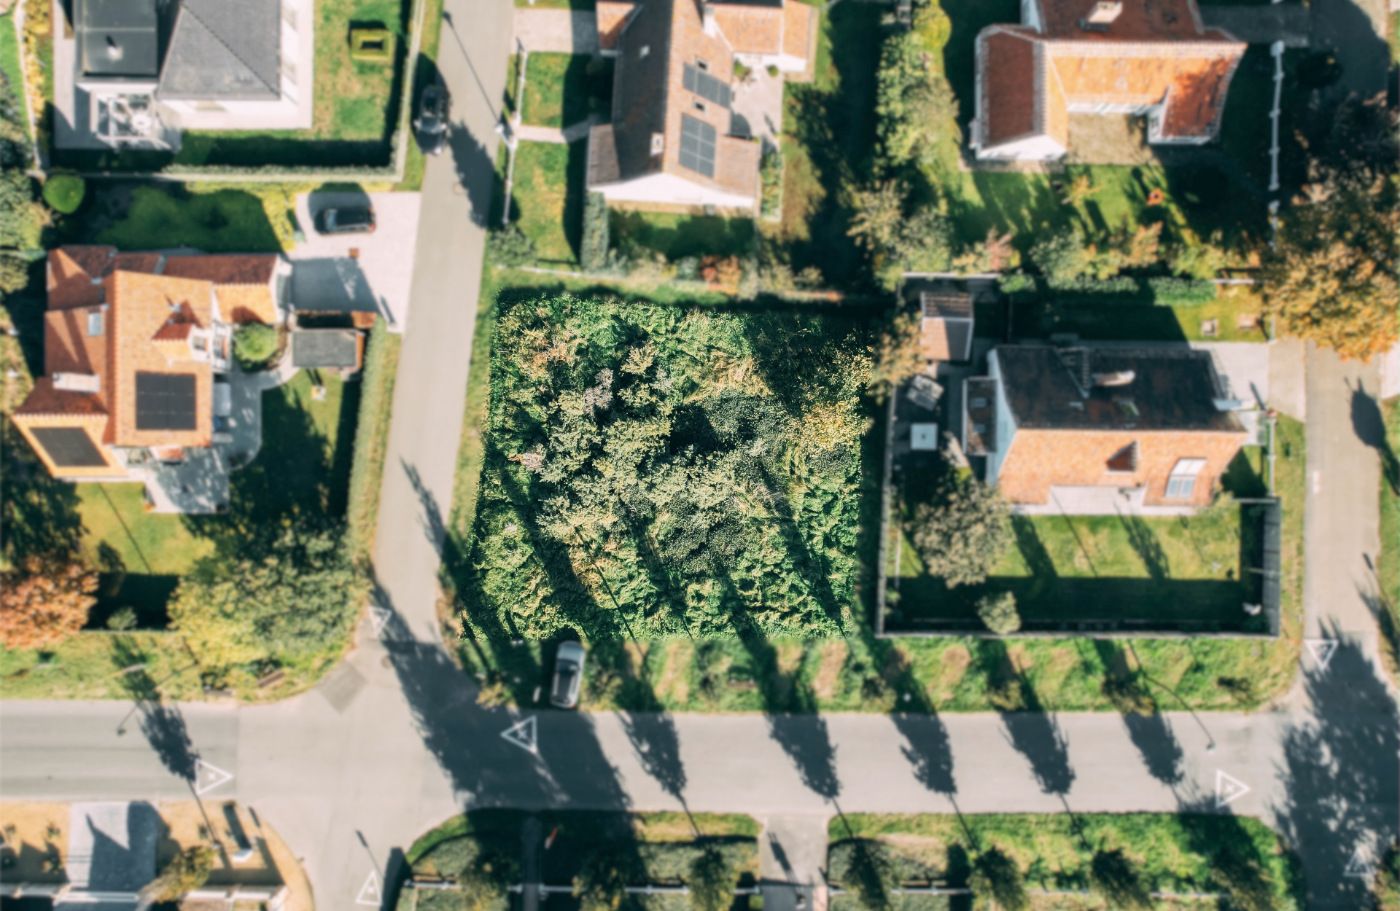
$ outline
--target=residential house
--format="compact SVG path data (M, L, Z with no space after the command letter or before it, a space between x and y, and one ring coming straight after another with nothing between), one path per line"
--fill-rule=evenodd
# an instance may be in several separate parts
M588 137L587 187L602 193L610 205L704 208L751 212L758 206L762 145L755 137L774 125L753 120L781 120L781 82L769 86L772 113L740 113L735 102L739 90L736 63L765 79L767 68L798 77L811 73L818 17L815 8L795 0L750 0L738 2L707 0L603 0L597 6L597 24L602 52L617 57L611 122L593 126Z
M1159 144L1202 144L1217 136L1231 80L1247 46L1224 30L1204 27L1195 0L1021 0L1021 25L989 25L976 39L975 112L969 140L979 159L1010 161L1050 161L1062 158L1069 150L1069 122L1073 115L1146 115L1148 142Z
M1184 514L1210 504L1218 481L1250 434L1233 412L1242 405L1226 398L1209 352L1183 347L1058 348L1045 345L1000 345L988 353L986 374L964 381L961 435L963 449L987 483L996 485L1019 512Z
M44 325L45 371L12 418L54 478L78 481L145 481L155 506L170 511L200 511L218 508L221 488L226 493L227 460L209 451L227 443L256 449L258 428L241 426L236 435L226 426L236 391L230 388L232 334L236 324L251 322L280 323L283 310L280 296L288 268L278 255L169 255L158 253L121 253L108 246L69 246L50 251L47 263L47 308ZM164 478L176 486L160 484L158 466L185 464L199 476ZM251 432L252 442L234 438Z
M88 129L60 133L75 145L101 144L114 147L177 148L183 130L298 129L312 126L311 90L313 73L312 34L314 15L310 0L72 0L72 37L60 39L73 43L73 120Z

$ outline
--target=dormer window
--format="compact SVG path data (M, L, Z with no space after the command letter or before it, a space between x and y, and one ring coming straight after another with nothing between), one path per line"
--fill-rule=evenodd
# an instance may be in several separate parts
M1123 447L1108 458L1106 465L1107 471L1117 473L1132 473L1137 471L1138 465L1138 445L1136 441Z
M89 311L87 319L87 335L90 337L97 337L102 335L104 331L104 316L102 310L98 309L94 309Z

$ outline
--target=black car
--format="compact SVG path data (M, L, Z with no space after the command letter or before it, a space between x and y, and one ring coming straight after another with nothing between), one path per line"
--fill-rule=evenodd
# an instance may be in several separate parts
M413 123L415 134L424 154L438 155L444 147L447 135L449 101L445 87L440 83L432 83L425 88L420 97L418 114Z
M315 216L316 229L322 234L367 233L374 231L376 226L373 210L369 205L356 205L324 209Z

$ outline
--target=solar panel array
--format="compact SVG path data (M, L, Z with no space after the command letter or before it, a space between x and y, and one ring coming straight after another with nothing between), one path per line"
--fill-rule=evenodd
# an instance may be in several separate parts
M107 463L86 432L82 428L60 427L37 427L30 430L55 465L61 468L96 467L105 467Z
M194 374L173 374L138 372L136 376L136 429L141 430L196 430L196 383Z
M728 84L691 64L685 64L683 71L683 84L685 89L695 93L707 100L728 109L731 104L731 90Z
M679 153L679 162L682 166L708 177L714 177L716 152L717 132L714 126L687 115L682 115L681 143Z

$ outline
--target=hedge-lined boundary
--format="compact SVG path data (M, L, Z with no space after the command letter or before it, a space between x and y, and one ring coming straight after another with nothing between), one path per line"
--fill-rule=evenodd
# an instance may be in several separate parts
M379 506L379 497L386 456L393 392L402 341L401 336L389 333L381 321L370 333L361 381L362 385L347 499L348 544L352 558L358 562L367 562L373 545Z
M1215 300L1218 295L1218 287L1213 281L1166 276L1143 277L1121 276L1104 280L1084 279L1056 282L1023 273L1002 276L999 282L1000 290L1015 302L1026 302L1043 299L1064 303L1113 303L1168 306L1200 306Z

